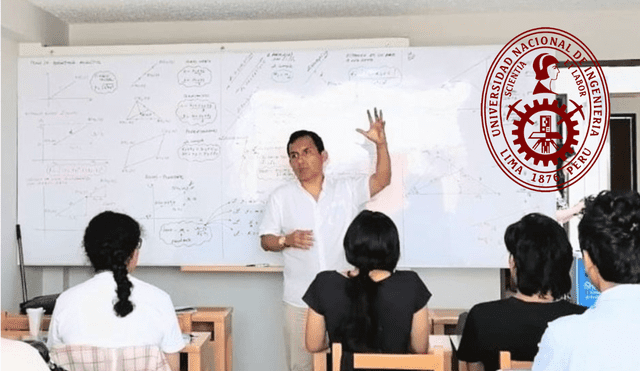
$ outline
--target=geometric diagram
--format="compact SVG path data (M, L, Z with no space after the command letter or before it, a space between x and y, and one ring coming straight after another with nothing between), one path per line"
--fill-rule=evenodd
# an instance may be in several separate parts
M187 207L196 203L198 199L195 190L195 186L193 181L189 181L189 183L184 185L172 185L170 190L171 194L167 194L167 199L159 199L154 192L153 197L154 217L161 217L168 214L166 213L183 213Z
M162 225L159 236L161 240L168 244L179 247L184 246L193 246L200 245L205 242L211 240L212 236L210 229L206 224L187 221L182 221L174 223L169 223Z
M62 217L67 217L71 218L82 217L87 217L87 211L89 208L88 201L93 200L100 201L106 199L106 187L102 187L97 189L85 196L69 204L70 205L66 208L57 212L55 216Z
M152 118L161 119L156 113L152 111L146 106L139 101L137 99L129 114L126 120L154 119Z
M156 158L160 152L161 147L164 140L164 134L162 134L157 136L138 143L131 146L128 151L124 170L148 160Z
M398 69L394 67L385 67L371 68L360 67L349 70L349 80L366 81L380 85L399 85L402 79L402 75Z
M131 87L146 87L146 86L143 79L146 78L152 78L161 76L157 73L151 73L159 63L155 63L153 66L146 71L132 83Z
M90 84L94 92L101 94L113 93L117 88L117 83L116 76L112 72L106 71L95 72L90 81Z
M214 122L217 116L217 111L216 104L207 100L197 99L190 99L179 102L176 110L176 114L180 121L186 124L203 126Z
M199 162L208 161L214 160L218 158L220 154L220 146L216 144L196 143L186 143L178 149L178 154L179 158L189 161L195 161Z
M189 66L182 69L178 74L178 83L187 87L201 87L210 83L212 79L212 74L210 70L206 68L198 66Z
M51 94L51 87L50 76L47 72L47 98L43 98L47 101L47 105L48 107L51 100L85 100L92 101L92 98L66 97L59 97L60 94L74 85L79 77L76 77L76 80L73 81L65 86L60 88L55 92Z
M435 195L452 194L472 196L494 195L498 195L501 193L492 189L482 182L482 178L475 178L464 171L464 169L455 164L454 160L447 156L442 156L437 151L434 155L429 151L423 151L429 158L427 162L435 169L438 175L433 177L428 181L422 180L411 186L407 186L406 195Z

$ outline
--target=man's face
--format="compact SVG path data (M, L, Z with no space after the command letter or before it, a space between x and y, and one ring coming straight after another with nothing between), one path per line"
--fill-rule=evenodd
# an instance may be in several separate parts
M313 180L314 178L323 176L323 166L327 156L326 152L319 153L312 139L308 136L304 136L299 138L289 145L289 160L293 171L297 178L302 182Z

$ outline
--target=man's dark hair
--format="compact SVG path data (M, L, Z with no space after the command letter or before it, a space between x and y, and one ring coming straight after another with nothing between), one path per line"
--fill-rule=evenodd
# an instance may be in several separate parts
M604 280L615 283L640 283L640 195L636 192L620 192L604 191L595 197L591 196L585 200L585 207L582 219L578 225L580 249L588 252L589 256Z
M572 249L565 230L553 218L537 213L527 214L517 222L507 227L504 238L506 247L513 257L516 269L516 285L522 294L531 296L536 294L543 295L550 293L554 299L559 299L570 291L571 287L570 269L573 261Z
M287 152L287 156L289 156L289 149L290 145L298 139L306 136L310 137L313 141L319 154L325 150L323 142L319 135L314 132L305 130L298 130L290 135L289 141L288 141L286 149Z

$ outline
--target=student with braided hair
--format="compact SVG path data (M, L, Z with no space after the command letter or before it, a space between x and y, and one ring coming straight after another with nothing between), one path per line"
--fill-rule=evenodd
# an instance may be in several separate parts
M142 243L140 225L128 215L106 211L92 218L85 231L83 244L87 255L96 273L92 278L63 292L56 301L49 330L48 344L49 348L59 344L72 345L86 345L110 348L156 345L167 355L173 369L177 369L179 361L178 353L185 345L171 299L168 294L156 287L135 278L130 275L137 265L139 252Z

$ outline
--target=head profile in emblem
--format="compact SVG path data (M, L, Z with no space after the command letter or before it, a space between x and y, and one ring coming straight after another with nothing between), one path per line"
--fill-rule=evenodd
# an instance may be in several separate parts
M534 89L533 94L538 94L542 93L555 94L550 88L551 81L556 80L559 73L557 66L558 61L556 57L546 53L542 53L535 58L533 62L533 67L535 74L535 78L539 80Z

